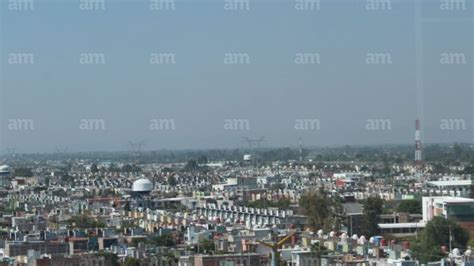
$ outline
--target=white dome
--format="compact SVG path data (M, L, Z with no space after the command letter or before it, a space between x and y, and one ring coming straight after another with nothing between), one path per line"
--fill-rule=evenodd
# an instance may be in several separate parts
M134 192L149 192L153 190L153 183L149 180L145 178L142 178L137 180L133 183L132 190Z
M1 165L0 168L0 172L3 173L9 173L11 172L11 168L7 165Z

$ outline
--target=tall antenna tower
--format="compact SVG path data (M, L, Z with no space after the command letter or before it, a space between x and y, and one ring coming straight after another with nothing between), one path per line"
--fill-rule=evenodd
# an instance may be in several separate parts
M417 177L420 178L421 176L421 170L423 166L422 153L421 134L421 130L420 121L421 120L417 119L415 125L415 164Z
M252 139L248 137L243 137L243 138L248 144L250 150L253 150L251 149L256 146L253 145L256 144L257 149L260 149L262 143L265 141L265 137L261 136L263 137L261 137L257 139Z
M7 147L6 150L6 156L10 158L12 158L16 157L16 149L17 151L16 147Z
M128 142L130 152L131 152L132 157L134 157L136 158L140 156L143 149L145 145L145 141L142 140L142 141L135 142L131 141Z
M68 147L56 146L55 149L55 153L58 154L64 155L65 154L68 152Z
M299 140L299 161L302 162L303 160L303 145L302 138L300 135Z

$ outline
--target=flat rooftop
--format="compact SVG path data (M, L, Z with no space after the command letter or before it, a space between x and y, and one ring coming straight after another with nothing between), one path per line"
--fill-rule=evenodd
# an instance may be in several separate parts
M393 229L412 228L423 228L425 227L425 223L421 222L417 223L396 223L382 224L378 224L378 226L382 229Z
M467 186L473 185L473 181L471 180L454 180L452 181L434 181L428 182L428 184L434 186L438 187L442 187Z
M474 203L474 199L462 197L441 196L440 196L436 196L432 197L422 197L425 198L432 198L436 200L440 200L444 202L445 203Z

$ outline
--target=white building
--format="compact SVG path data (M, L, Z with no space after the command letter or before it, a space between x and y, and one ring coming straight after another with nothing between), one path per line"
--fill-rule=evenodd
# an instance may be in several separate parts
M460 223L474 223L474 199L459 197L452 197L439 196L435 197L422 197L422 205L423 221L426 222L430 221L433 217L437 216L441 216L445 218L450 218Z

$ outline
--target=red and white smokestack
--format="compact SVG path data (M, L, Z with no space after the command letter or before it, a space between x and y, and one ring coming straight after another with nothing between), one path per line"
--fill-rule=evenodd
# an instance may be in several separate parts
M418 118L416 121L415 141L415 163L417 166L421 166L422 164L422 153L421 136L420 125L420 121Z

